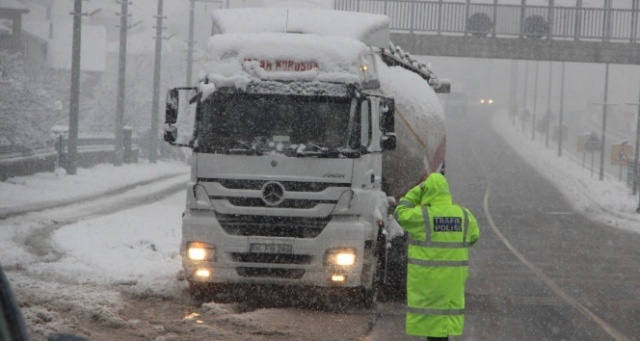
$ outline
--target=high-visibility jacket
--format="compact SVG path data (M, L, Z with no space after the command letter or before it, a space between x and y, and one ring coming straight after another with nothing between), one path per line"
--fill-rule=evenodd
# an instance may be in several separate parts
M420 185L415 187L400 199L394 213L395 218L408 234L407 308L406 315L406 334L424 337L442 337L462 335L464 327L465 285L468 275L468 248L478 240L480 232L475 218L468 209L453 204L448 183L441 173L433 173Z

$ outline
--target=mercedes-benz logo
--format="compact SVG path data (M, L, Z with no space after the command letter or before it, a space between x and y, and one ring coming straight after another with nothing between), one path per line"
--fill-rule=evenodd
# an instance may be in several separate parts
M284 188L281 183L275 182L268 182L263 185L262 190L262 198L265 203L270 206L275 206L280 204L284 199Z

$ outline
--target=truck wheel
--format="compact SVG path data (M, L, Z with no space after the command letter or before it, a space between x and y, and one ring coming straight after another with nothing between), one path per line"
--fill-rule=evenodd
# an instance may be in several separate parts
M361 288L359 293L360 295L360 299L365 309L374 309L378 300L378 295L379 291L377 285L375 285L371 288Z
M211 296L210 289L210 285L207 283L203 283L189 282L189 294L192 299L193 300L199 303L203 303L209 301Z
M203 302L207 302L211 301L215 299L217 300L227 292L228 288L224 284L216 283L189 282L189 291L190 295L194 300Z
M406 296L407 257L407 236L405 236L396 238L391 241L391 247L388 251L388 264L387 283L381 285L382 296L385 300L394 301L403 301Z

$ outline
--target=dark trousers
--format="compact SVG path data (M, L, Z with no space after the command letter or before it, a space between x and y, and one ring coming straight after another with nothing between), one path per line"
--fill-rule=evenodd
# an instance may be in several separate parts
M447 337L427 337L427 341L447 341L450 339Z

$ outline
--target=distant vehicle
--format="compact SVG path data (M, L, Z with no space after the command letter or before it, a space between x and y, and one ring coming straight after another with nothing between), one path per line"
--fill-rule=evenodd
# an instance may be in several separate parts
M482 98L479 100L479 104L482 105L492 105L494 104L494 100L491 98Z
M482 115L489 114L497 110L497 103L495 99L490 96L475 95L470 97L468 106L468 110L471 114Z

